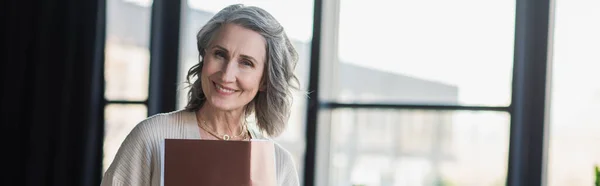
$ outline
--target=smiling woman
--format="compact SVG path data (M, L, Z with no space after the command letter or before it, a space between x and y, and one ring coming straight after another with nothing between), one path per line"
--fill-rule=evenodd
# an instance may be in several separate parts
M151 116L136 126L127 137L119 149L114 160L103 178L102 185L161 185L161 144L166 138L185 139L233 140L268 139L264 136L277 136L284 130L290 113L292 101L292 90L298 87L298 81L294 72L298 56L283 28L275 18L261 8L241 5L231 5L220 11L201 28L197 35L197 46L201 61L189 69L187 79L190 86L188 103L185 109ZM295 162L288 151L275 143L276 179L279 185L299 185ZM257 129L248 126L246 118L255 115Z
M227 111L245 107L246 104L252 101L257 94L260 87L260 82L264 69L266 52L264 47L254 47L257 46L264 46L265 42L261 35L253 31L234 24L227 24L222 27L218 35L216 35L213 41L206 50L203 62L204 63L200 79L202 87L202 91L206 99L211 104L208 104L200 110L209 109L206 107L214 107L213 109L223 110ZM198 109L191 105L190 110Z
M248 116L253 113L256 115L257 125L261 130L272 136L276 136L283 130L290 111L292 95L292 89L298 87L298 81L294 73L294 69L298 59L296 51L289 40L283 28L272 16L262 9L245 8L230 10L237 7L228 7L216 14L199 32L197 36L197 47L202 60L190 69L187 76L188 83L194 76L198 78L191 85L188 103L185 110L192 111L208 109L219 104L223 110L240 109ZM223 94L216 94L210 90L226 87L222 93L235 89L240 91L236 98L226 99ZM206 101L212 104L205 106Z

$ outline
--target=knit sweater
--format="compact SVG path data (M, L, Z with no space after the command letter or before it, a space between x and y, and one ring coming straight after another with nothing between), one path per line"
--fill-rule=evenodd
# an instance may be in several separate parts
M120 147L113 161L108 169L105 173L101 185L104 186L119 185L136 186L161 186L161 145L165 138L174 139L201 139L200 133L200 129L197 124L196 116L195 112L180 110L172 112L154 115L139 123L128 135ZM289 152L276 143L275 144L276 174L277 182L279 186L299 186L299 181L294 162ZM267 139L254 129L250 129L250 133L253 139Z

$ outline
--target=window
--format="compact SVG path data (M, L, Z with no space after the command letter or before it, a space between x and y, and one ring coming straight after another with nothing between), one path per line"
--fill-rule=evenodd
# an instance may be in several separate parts
M107 13L106 26L105 60L105 78L106 86L104 97L106 101L105 112L105 133L104 142L103 173L108 168L121 144L129 132L141 121L147 117L147 107L146 102L148 98L149 63L150 59L149 49L150 27L150 17L152 0L108 0L106 9Z
M449 1L387 1L383 0L367 1L340 0L335 3L324 3L324 29L321 53L322 57L320 62L322 69L320 102L325 106L319 114L319 131L326 134L320 134L318 140L323 136L330 139L316 142L328 152L317 152L321 157L316 166L316 185L505 185L507 177L510 134L510 119L509 106L511 102L514 40L515 34L515 3L510 1L483 2L471 0Z
M331 131L330 178L329 185L505 185L508 155L509 126L510 121L508 113L484 111L437 111L415 110L373 109L339 108L332 111Z
M510 104L512 66L514 45L515 5L514 1L501 1L487 2L472 0L446 1L439 0L429 1L392 1L380 0L368 1L340 0L339 17L339 58L336 69L337 73L333 100L347 103L384 102L430 104L445 104L499 106L506 106Z
M189 89L185 87L185 79L189 68L199 62L199 57L196 44L196 34L209 19L221 9L231 4L240 3L251 6L256 6L264 9L270 13L282 24L294 46L299 54L299 59L296 69L296 74L299 79L302 91L307 91L308 82L308 74L310 58L310 47L312 36L313 1L264 1L258 0L236 1L186 0L186 5L182 12L180 59L179 80L181 84L178 94L178 109L184 108L187 102L187 93ZM305 125L306 99L306 95L299 91L294 94L294 101L291 115L288 121L286 130L279 136L274 139L292 154L297 165L300 178L302 178L302 168L305 148L304 131Z
M597 117L600 112L600 84L596 82L600 77L598 71L600 67L600 44L600 24L598 24L600 17L600 2L584 0L558 0L556 6L552 81L549 142L548 157L548 169L547 182L549 186L572 185L594 185L594 166L600 166L600 118Z

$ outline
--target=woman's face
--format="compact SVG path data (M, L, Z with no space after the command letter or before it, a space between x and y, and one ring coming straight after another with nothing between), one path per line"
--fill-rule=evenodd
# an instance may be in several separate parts
M206 49L201 77L202 89L207 99L207 103L219 110L228 111L244 108L256 95L261 88L260 84L266 61L266 41L259 33L234 24L227 24L222 26L212 39L211 43Z

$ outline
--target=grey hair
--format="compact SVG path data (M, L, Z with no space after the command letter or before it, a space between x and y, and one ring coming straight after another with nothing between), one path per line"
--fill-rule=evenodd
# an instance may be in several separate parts
M205 102L205 96L202 90L201 79L201 74L205 53L212 39L223 25L228 24L235 24L254 31L263 36L266 41L266 64L261 80L261 84L264 88L263 91L259 91L250 103L246 106L245 110L246 118L254 113L257 126L261 131L265 132L270 136L277 136L284 130L291 111L292 97L292 89L299 90L299 82L294 72L295 67L298 60L298 54L286 34L280 23L270 14L261 8L239 4L235 4L227 7L221 10L204 25L197 34L197 46L200 57L202 58L199 63L190 68L187 75L187 83L190 88L188 95L188 102L185 109L189 111L197 111ZM195 77L197 78L192 85L190 79Z

